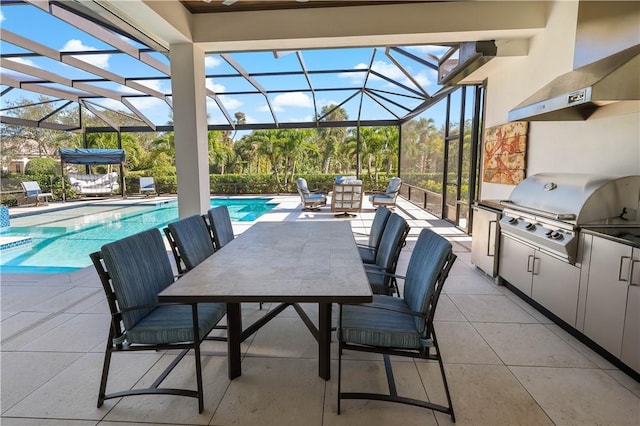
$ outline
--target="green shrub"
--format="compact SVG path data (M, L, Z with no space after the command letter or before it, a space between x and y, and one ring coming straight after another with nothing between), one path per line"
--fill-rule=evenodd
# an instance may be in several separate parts
M60 167L58 163L55 159L51 158L32 158L27 164L25 168L25 175L60 175Z

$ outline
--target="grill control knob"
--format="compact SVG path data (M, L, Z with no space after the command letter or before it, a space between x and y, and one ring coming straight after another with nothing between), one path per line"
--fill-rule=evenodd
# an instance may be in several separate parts
M564 238L561 232L555 232L552 234L552 238L556 240L562 240Z
M517 223L517 219L513 217L511 217L508 219L508 223L511 224L515 224Z
M532 223L528 223L525 225L525 229L529 230L530 231L536 230L535 229L535 225Z
M545 233L546 236L550 238L551 238L551 237L554 232L553 230L547 230Z

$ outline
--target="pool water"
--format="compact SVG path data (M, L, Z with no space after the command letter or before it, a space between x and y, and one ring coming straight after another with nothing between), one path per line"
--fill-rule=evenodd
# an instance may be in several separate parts
M11 226L0 231L0 236L23 236L32 238L32 244L23 248L0 252L0 273L52 273L71 272L91 265L89 254L100 249L105 244L150 228L162 229L169 223L178 219L177 202L173 201L154 205L93 205L67 209L11 219ZM211 206L227 205L232 221L241 222L253 221L276 206L269 198L239 199L223 199L211 198Z

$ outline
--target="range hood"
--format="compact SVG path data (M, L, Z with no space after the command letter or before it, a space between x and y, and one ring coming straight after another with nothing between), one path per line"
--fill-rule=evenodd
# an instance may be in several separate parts
M509 121L552 121L585 120L600 106L613 102L635 100L640 100L640 45L636 45L559 76L515 108L509 112Z

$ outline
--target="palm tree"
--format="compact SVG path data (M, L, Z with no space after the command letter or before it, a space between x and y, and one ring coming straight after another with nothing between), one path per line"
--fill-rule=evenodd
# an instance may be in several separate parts
M348 134L348 130L345 128L329 127L330 128L323 127L318 129L318 133L320 137L320 142L323 149L323 161L322 170L324 174L329 173L329 171L331 160L334 156L339 145L341 145L345 140ZM336 121L343 121L347 119L348 115L345 109L335 106L334 104L322 107L320 117L323 117L322 120L327 122Z

